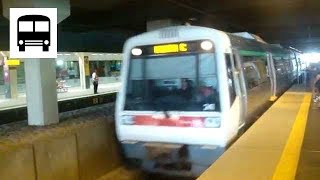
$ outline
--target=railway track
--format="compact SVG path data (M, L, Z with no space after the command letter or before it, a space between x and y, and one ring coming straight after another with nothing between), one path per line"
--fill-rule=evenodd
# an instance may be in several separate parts
M58 101L58 108L60 115L61 113L72 112L81 109L91 107L108 103L114 103L116 98L116 93L110 93L106 94L98 94L93 96L89 96L81 97L74 99L69 99ZM8 108L3 110L0 110L0 125L26 120L28 116L27 113L27 109L26 105L24 106Z

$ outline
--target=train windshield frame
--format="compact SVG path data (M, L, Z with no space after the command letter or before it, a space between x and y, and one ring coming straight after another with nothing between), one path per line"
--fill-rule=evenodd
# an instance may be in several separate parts
M126 83L125 101L124 110L129 111L193 111L202 112L206 111L213 112L220 112L220 100L219 95L217 66L215 52L213 51L199 51L195 52L191 52L159 55L146 55L139 57L131 56Z

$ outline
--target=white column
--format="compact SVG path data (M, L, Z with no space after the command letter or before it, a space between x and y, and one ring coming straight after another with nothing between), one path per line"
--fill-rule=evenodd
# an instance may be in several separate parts
M39 126L44 125L54 124L59 122L58 112L57 95L56 86L55 59L25 59L25 67L26 89L27 98L28 114L28 125L37 125Z
M17 98L18 96L17 80L17 68L15 67L9 67L9 72L10 84L10 88L11 98Z
M55 59L26 59L25 62L26 92L27 96L28 122L29 125L47 125L57 123L59 122L58 114L57 95L56 88ZM10 8L57 8L58 14L57 19L59 23L70 15L70 0L6 0L2 0L2 8L4 17L9 18L9 14Z
M86 82L85 69L84 60L81 56L77 57L80 59L78 60L79 62L80 78L80 81L81 89L86 89Z

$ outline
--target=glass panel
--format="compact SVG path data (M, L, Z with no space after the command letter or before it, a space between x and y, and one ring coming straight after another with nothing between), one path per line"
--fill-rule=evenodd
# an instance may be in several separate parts
M162 57L149 57L145 59L131 59L127 88L126 102L125 107L126 110L139 110L162 111L174 110L185 111L220 111L219 98L217 87L217 77L215 67L215 60L213 54L202 54L200 55L170 56ZM199 67L198 72L196 67Z
M217 83L216 72L215 61L211 60L214 59L214 54L200 54L199 67L199 73L200 81L200 85L210 87L217 87Z
M132 60L131 64L130 79L135 80L142 80L143 78L143 60L141 59L134 59L136 60Z
M3 66L0 66L0 97L1 99L3 94L4 95L5 94L4 79L4 75Z
M18 92L21 93L25 93L25 75L24 62L20 62L22 63L17 67L17 80Z
M264 81L267 77L268 79L267 72L267 65L266 61L261 60L263 59L258 59L256 60L258 61L254 62L258 69L260 76L261 80L262 80Z
M195 78L196 72L196 68L195 56L181 56L183 57L175 56L177 57L163 58L154 58L146 60L146 78L149 79L174 79L178 77L189 78Z
M286 70L285 63L282 59L278 57L274 57L274 60L276 72L278 75L283 76L286 74Z
M253 67L255 66L249 65L245 65L244 69L244 73L247 83L248 88L251 89L257 86L258 86L259 82L259 76L257 70Z
M79 87L80 85L80 79L79 62L77 61L68 61L56 60L59 61L63 61L56 64L56 77L58 82L63 82L66 86L75 87Z
M97 70L97 74L99 77L99 84L104 84L120 82L120 77L119 79L121 66L121 61L117 60L101 60L99 61L90 61L89 66L91 74L92 74L95 69Z
M232 69L231 59L230 54L226 54L225 56L226 60L227 70L228 81L228 85L230 100L230 106L232 105L236 97L236 95L234 81Z
M117 77L121 76L120 75L121 65L121 61L117 60L118 61L110 61L108 62L110 67L108 71L108 76Z
M243 56L242 58L245 63L246 64L244 65L249 67L245 68L246 78L248 78L250 79L247 79L247 83L249 83L250 80L250 84L248 84L250 87L254 87L261 83L268 81L267 66L267 60L266 56ZM258 74L256 78L251 77L254 73ZM253 70L255 71L252 71Z
M19 24L19 32L33 32L33 21L20 21Z

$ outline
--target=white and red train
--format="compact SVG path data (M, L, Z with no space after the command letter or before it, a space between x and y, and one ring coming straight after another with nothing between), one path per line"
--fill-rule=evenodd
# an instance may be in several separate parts
M239 131L248 124L261 110L265 110L265 104L274 100L301 76L301 64L298 53L278 46L205 27L189 26L175 26L144 33L128 39L124 46L122 74L122 87L118 93L116 107L116 128L117 136L122 145L127 159L136 160L145 170L169 173L187 173L193 176L197 176L212 164L224 151L229 144L236 138Z

